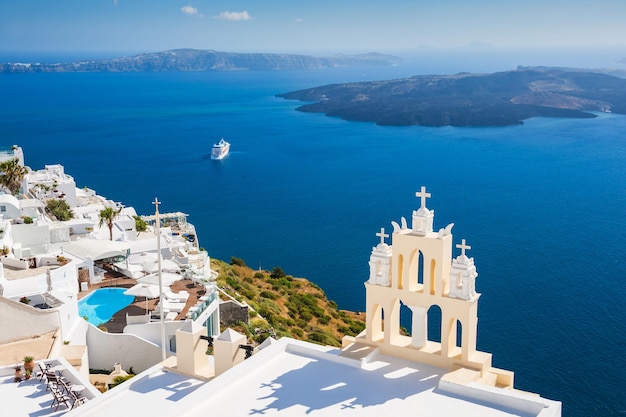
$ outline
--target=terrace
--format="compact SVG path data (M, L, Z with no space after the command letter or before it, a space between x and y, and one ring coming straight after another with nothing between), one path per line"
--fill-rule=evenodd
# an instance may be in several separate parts
M0 368L0 396L3 406L3 415L53 416L61 416L74 408L80 406L81 402L75 403L71 400L57 406L52 392L48 386L46 378L36 374L40 367L35 366L35 372L30 379L19 382L14 382L15 372L13 365ZM48 366L57 373L62 375L69 384L85 399L86 404L102 394L86 380L63 358L53 360L39 362L44 367Z

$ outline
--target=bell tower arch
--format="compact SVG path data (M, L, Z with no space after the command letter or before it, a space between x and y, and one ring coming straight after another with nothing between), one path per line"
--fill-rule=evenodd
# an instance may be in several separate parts
M356 339L377 347L383 353L450 368L460 365L482 370L491 368L491 354L476 351L477 307L480 295L475 290L476 269L473 258L469 258L465 253L471 248L464 239L456 247L461 253L453 259L453 249L452 223L434 232L434 210L427 209L426 202L431 195L423 185L416 195L420 202L420 207L412 212L410 228L403 217L400 223L392 222L394 229L391 235L391 245L384 242L389 236L383 228L375 235L380 237L380 243L372 249L370 260L370 275L366 284L366 331ZM438 330L441 340L428 340L429 313L434 306L441 312L441 322ZM411 311L410 335L400 334L400 305L406 305Z

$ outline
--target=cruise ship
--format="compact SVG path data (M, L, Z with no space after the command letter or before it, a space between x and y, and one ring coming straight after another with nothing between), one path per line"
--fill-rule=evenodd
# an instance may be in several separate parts
M226 141L223 138L213 145L211 156L211 159L218 160L222 159L228 155L230 148L230 143Z

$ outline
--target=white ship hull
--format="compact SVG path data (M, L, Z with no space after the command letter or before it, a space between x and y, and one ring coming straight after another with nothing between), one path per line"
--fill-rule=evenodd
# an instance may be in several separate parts
M213 145L212 151L211 154L211 159L216 160L220 160L224 158L228 155L230 148L230 143L226 142L224 139L220 139L220 141Z

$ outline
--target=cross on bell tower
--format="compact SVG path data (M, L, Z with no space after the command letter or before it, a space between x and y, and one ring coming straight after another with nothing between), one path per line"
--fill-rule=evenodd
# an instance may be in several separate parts
M384 233L385 229L383 228L381 228L380 233L378 233L375 235L381 238L381 239L380 243L383 244L385 243L385 238L389 237L389 235Z
M412 221L413 219L412 232L421 235L425 235L428 233L433 231L434 210L428 210L426 207L426 199L431 197L431 193L426 192L426 186L421 186L420 191L416 192L416 197L420 197L420 209L413 211Z
M472 246L466 245L466 240L464 239L462 239L461 244L456 244L456 248L462 249L461 250L461 256L466 256L466 255L465 251L471 249L471 247Z
M471 246L467 245L465 239L462 239L461 244L457 244L456 248L461 249L461 254L454 259L453 260L450 275L450 290L449 297L467 300L475 299L480 295L475 292L475 280L478 275L474 263L474 258L468 258L465 251L471 249Z
M420 208L425 208L426 206L426 199L431 197L431 194L426 192L426 188L425 186L421 186L421 190L418 192L416 192L416 197L418 197L421 199L421 203Z
M380 242L377 246L373 247L369 262L370 268L370 277L368 283L384 286L389 286L391 278L391 268L392 248L385 243L385 238L389 237L389 235L385 233L385 229L381 228L379 233L376 233L376 236L380 237Z

